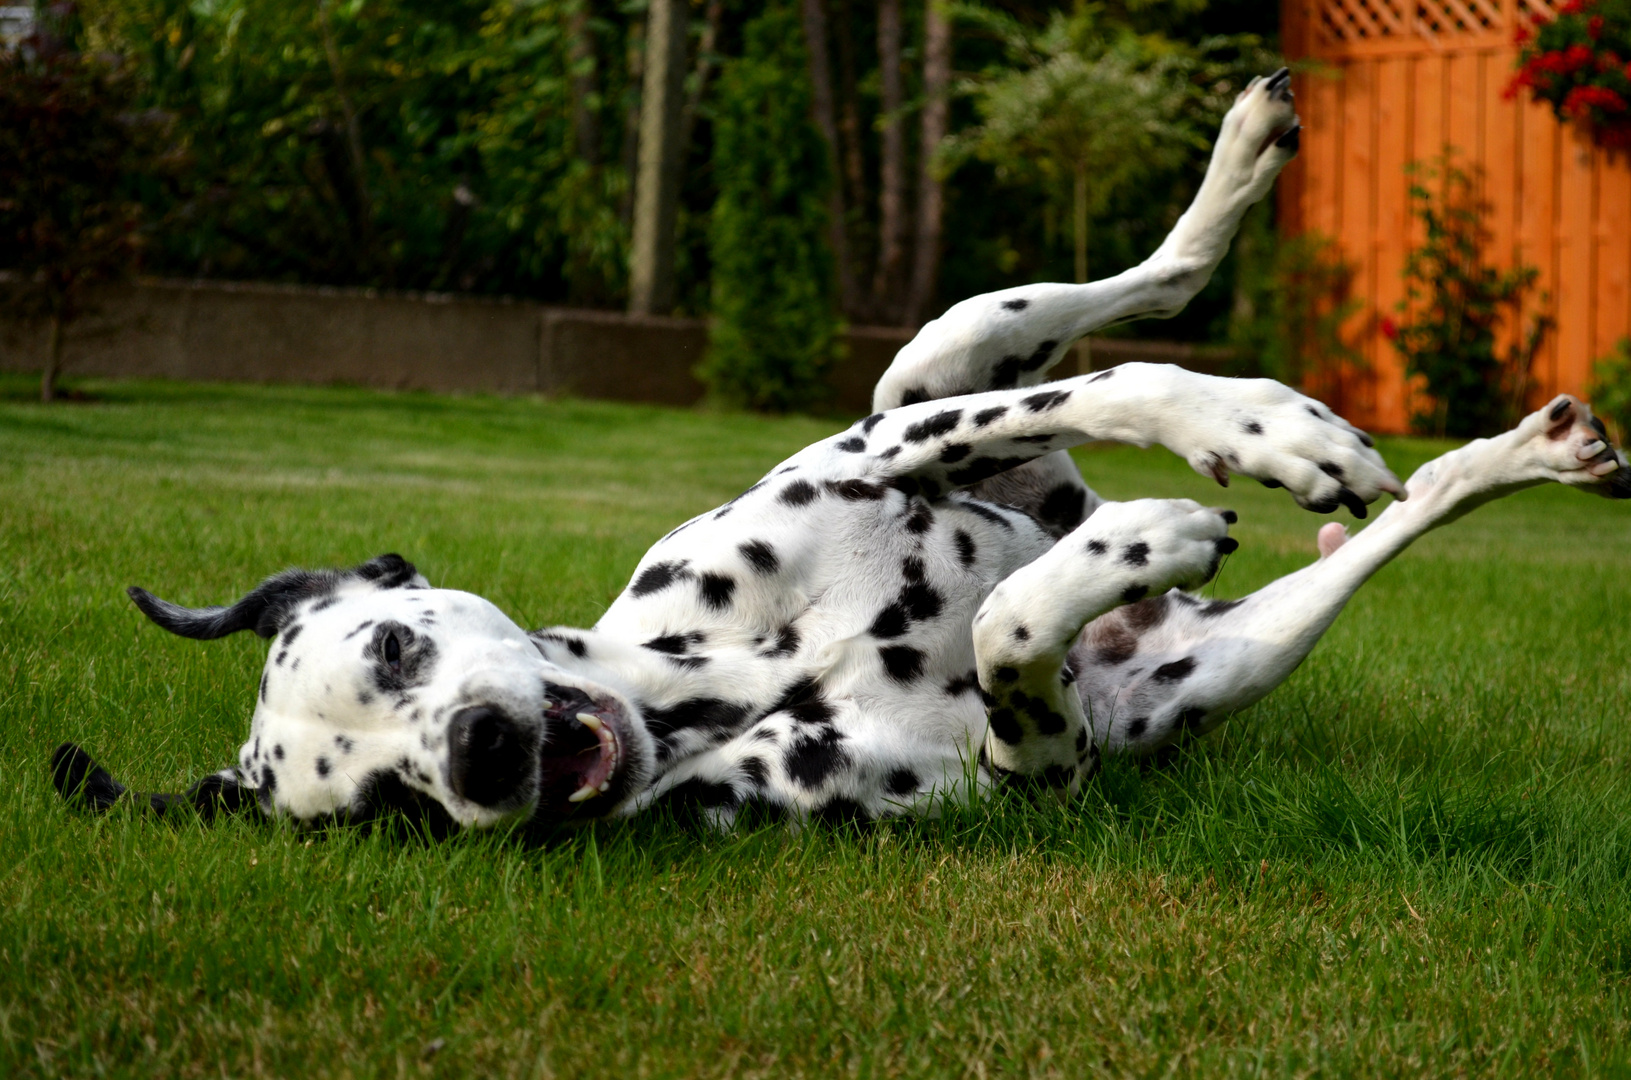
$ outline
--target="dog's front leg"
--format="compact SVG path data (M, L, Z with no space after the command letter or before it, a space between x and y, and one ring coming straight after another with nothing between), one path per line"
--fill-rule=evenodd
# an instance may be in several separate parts
M974 635L979 681L990 713L984 756L997 777L1023 776L1052 789L1071 790L1096 767L1099 750L1066 658L1084 624L1115 607L1173 587L1199 585L1214 575L1221 559L1237 545L1226 535L1234 513L1205 508L1190 500L1143 500L1102 505L1086 522L1042 556L999 583L975 616Z
M1252 82L1224 118L1204 180L1193 202L1155 253L1136 267L1108 279L1084 284L1036 283L973 297L957 304L926 325L898 354L874 390L874 411L951 396L1040 384L1073 342L1100 328L1141 317L1171 317L1202 289L1224 257L1246 211L1269 191L1276 176L1297 153L1299 124L1293 104L1288 73L1284 70Z

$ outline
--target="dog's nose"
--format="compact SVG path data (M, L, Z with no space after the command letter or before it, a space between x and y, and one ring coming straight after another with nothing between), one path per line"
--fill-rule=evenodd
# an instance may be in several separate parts
M484 705L463 708L451 718L448 732L450 751L450 782L454 792L462 798L485 807L497 807L526 795L526 781L535 770L536 735L493 707Z

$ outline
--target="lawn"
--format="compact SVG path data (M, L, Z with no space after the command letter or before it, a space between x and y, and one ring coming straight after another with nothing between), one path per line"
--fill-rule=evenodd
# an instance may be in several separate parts
M211 827L69 813L50 788L46 758L60 740L75 738L137 788L171 790L232 760L246 729L264 644L248 635L206 644L170 637L144 621L122 593L132 583L186 603L228 602L270 571L403 552L436 583L486 594L524 625L591 621L621 589L644 548L683 518L727 499L834 423L701 414L599 403L164 384L84 383L90 399L47 409L26 402L31 383L0 378L0 1076L702 1076L1631 1075L1631 673L1626 662L1631 508L1553 488L1521 493L1422 541L1367 585L1304 667L1268 699L1160 769L1116 762L1067 808L1004 799L933 822L708 835L657 819L599 826L539 847L490 833L433 845L386 834L302 833L249 817ZM1312 559L1318 518L1250 482L1221 493L1167 452L1094 447L1079 454L1090 482L1109 498L1184 494L1238 509L1241 546L1212 590L1237 596ZM1381 449L1401 476L1449 444L1384 439Z

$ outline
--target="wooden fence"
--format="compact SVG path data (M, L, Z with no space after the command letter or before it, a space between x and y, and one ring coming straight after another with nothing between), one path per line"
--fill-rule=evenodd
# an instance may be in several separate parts
M1490 263L1506 268L1518 260L1536 267L1558 325L1535 363L1536 399L1585 389L1591 363L1631 331L1631 169L1623 153L1609 154L1526 98L1502 99L1518 53L1513 31L1536 13L1551 14L1551 0L1282 0L1283 33L1287 57L1318 61L1294 80L1304 124L1301 154L1280 179L1280 220L1290 233L1313 229L1335 238L1356 270L1354 295L1366 305L1348 327L1367 367L1343 373L1332 396L1353 421L1384 431L1403 431L1408 425L1410 394L1399 355L1380 333L1379 318L1392 313L1405 292L1401 274L1408 248L1420 242L1422 230L1408 212L1406 165L1454 148L1462 165L1477 167L1490 213Z

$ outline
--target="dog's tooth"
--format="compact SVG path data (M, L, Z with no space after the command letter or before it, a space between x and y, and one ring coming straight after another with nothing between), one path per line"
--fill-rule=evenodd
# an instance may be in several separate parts
M600 718L590 713L578 713L575 718L585 726L596 732L600 730L602 723Z
M569 802L577 803L582 802L599 795L603 789L592 785L586 784L577 790L568 797Z
M608 781L604 781L599 785L598 790L601 793L606 793L609 789L609 779Z

